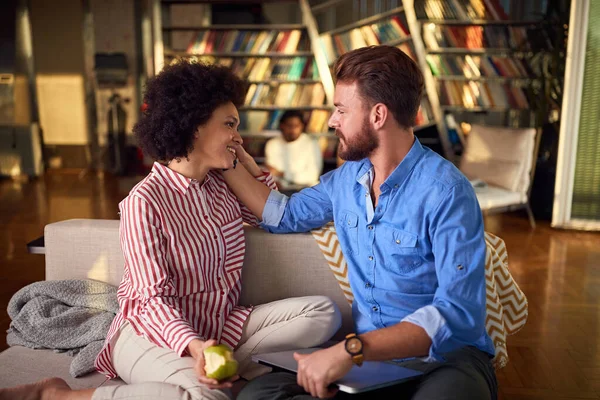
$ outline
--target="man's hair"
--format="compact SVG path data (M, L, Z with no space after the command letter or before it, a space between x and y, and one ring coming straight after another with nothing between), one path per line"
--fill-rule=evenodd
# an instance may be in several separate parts
M285 122L287 120L293 118L297 118L304 124L305 124L304 117L302 113L300 111L296 110L286 110L282 115L279 122L280 124Z
M196 129L207 122L217 108L231 101L238 108L244 103L247 84L226 67L183 60L179 60L176 64L167 66L156 76L148 81L144 97L145 109L133 130L139 144L147 155L158 160L168 160L187 157L192 150Z
M357 82L359 93L369 108L378 103L386 105L399 125L405 128L409 128L415 125L415 121L422 97L424 86L424 80L423 75L418 66L409 56L396 47L382 45L360 48L342 55L335 63L334 72L336 82L351 83Z

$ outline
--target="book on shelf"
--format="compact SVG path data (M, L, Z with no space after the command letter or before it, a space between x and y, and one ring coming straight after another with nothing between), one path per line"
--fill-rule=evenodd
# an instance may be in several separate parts
M421 102L421 105L417 113L415 121L416 126L425 125L430 123L434 120L432 112L428 101L425 97Z
M423 40L428 50L437 50L447 48L482 49L496 48L501 49L512 49L520 51L532 51L531 42L528 37L531 28L520 26L480 26L476 25L454 26L447 26L432 24L426 24L423 29ZM535 34L540 34L539 30L535 29Z
M508 16L507 12L501 4L499 0L415 0L415 12L418 19L443 20L472 20L476 19L483 20L507 20Z
M432 55L430 54L426 56L426 60L434 77L443 78L448 76L459 77L476 80L480 78L525 78L523 79L535 78L535 74L524 60L509 57L491 56L477 56L467 55L463 56L451 55Z
M180 51L184 50L189 54L238 53L259 54L275 53L292 54L299 51L307 50L309 47L307 35L301 30L297 29L289 30L266 30L262 31L250 30L207 30L195 31L191 29L192 33L191 38L189 32L182 31L172 32L173 50ZM187 34L188 42L185 48L181 47L183 40L176 40L176 35L182 37Z
M495 109L499 111L511 109L529 109L529 102L524 89L517 86L505 83L493 82L480 82L438 81L438 87L442 106L451 106L469 109Z
M410 38L409 30L399 16L395 15L387 19L376 23L368 24L349 30L345 32L329 34L325 33L320 36L320 40L326 55L329 65L332 65L339 56L351 50L372 45L388 44L393 45L400 45L404 43L403 39Z

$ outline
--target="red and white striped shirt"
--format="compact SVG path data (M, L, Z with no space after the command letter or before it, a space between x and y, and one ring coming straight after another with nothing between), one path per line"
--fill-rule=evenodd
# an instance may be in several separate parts
M158 163L154 163L151 174L135 186L121 204L120 239L125 261L123 278L118 290L120 309L109 330L105 344L95 362L96 369L110 378L118 376L111 362L111 339L125 321L129 321L136 333L159 346L171 349L182 357L191 339L214 339L235 348L240 339L243 325L252 309L237 305L241 290L241 271L245 250L243 222L255 225L259 222L246 207L240 204L219 173L210 171L203 183L187 178ZM276 190L275 183L270 175L266 174L256 178Z

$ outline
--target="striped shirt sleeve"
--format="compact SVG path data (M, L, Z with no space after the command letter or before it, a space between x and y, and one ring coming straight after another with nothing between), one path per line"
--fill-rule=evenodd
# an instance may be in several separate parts
M241 209L242 217L244 222L258 228L260 221L242 202L238 200ZM263 174L255 178L260 182L263 183L272 190L278 191L276 183L272 176L269 172L263 171Z
M159 227L160 219L149 203L145 200L138 196L130 196L123 202L120 231L122 248L130 273L132 289L141 297L143 310L133 323L138 323L140 329L150 336L161 334L161 341L165 343L180 356L184 354L189 343L194 339L201 339L197 333L187 321L179 305L177 292L169 274L166 257L167 251L164 238Z

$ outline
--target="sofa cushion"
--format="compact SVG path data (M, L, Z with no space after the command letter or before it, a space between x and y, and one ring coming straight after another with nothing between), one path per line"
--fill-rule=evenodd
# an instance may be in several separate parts
M255 305L291 297L314 295L327 295L338 304L343 316L343 327L335 338L343 338L344 333L352 331L352 321L351 310L313 236L309 233L280 235L271 234L257 228L245 226L246 251L243 269L241 305ZM123 274L124 259L120 248L118 220L88 220L81 219L62 221L47 225L45 229L46 253L46 280L73 279L92 279L118 285Z
M65 354L56 353L51 350L36 350L18 346L13 346L0 353L0 387L8 387L36 382L42 379L53 377L58 377L63 379L74 389L93 388L101 385L107 380L104 376L98 373L92 373L79 378L73 378L69 373L70 364L73 358ZM118 384L118 382L111 382L111 384Z

